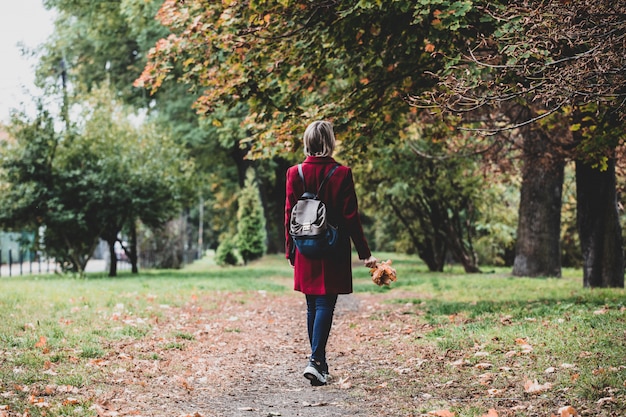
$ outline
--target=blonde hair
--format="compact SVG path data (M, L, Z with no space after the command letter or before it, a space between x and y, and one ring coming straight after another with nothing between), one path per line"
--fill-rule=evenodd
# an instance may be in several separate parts
M305 131L303 136L304 148L304 152L306 156L326 157L332 156L335 146L336 141L332 124L327 121L315 121L308 126Z

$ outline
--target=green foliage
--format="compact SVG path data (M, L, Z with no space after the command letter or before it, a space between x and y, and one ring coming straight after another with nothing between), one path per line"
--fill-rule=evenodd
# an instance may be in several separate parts
M50 86L48 79L58 77L62 60L67 71L67 77L74 90L81 94L89 92L103 82L108 81L116 92L126 101L145 107L151 98L139 90L132 87L132 81L145 63L146 51L159 37L166 36L166 31L153 18L159 6L159 1L109 0L80 1L70 0L45 0L45 6L55 11L55 32L44 45L42 57L38 66L38 78L42 85Z
M499 181L495 178L491 178L489 187L483 190L481 197L476 202L479 208L479 212L476 224L476 231L477 237L474 245L480 265L512 266L518 216L519 196L519 188L512 184L507 184Z
M54 128L55 119L43 110L33 122L24 117L13 119L11 130L16 142L9 145L2 161L3 184L6 193L0 204L0 219L6 227L21 227L32 228L44 226L44 250L61 261L66 269L81 273L95 246L99 237L115 240L122 228L139 220L151 227L158 227L178 211L187 198L191 166L182 150L163 132L148 124L137 127L128 120L127 114L112 98L107 88L96 90L83 103L84 111L76 128L72 132L57 133Z
M244 187L241 191L238 201L237 226L237 247L245 263L262 257L266 251L266 247L267 233L264 212L254 171L249 169Z
M444 54L476 37L480 30L473 24L485 16L479 2L430 0L424 1L364 2L339 1L330 4L289 0L281 2L220 2L207 4L200 1L178 2L167 0L156 15L173 34L157 42L136 85L149 87L153 91L160 89L166 79L176 77L198 89L205 89L195 104L202 114L210 114L224 106L231 109L245 102L249 110L243 124L250 132L245 142L253 144L253 155L262 156L298 148L294 139L303 119L332 118L339 125L350 125L354 130L351 143L361 150L372 137L371 132L383 131L398 114L408 113L409 109L402 101L402 94L418 92L433 85L432 79L424 76L424 71L435 71L445 65ZM182 75L175 72L182 62Z
M484 193L477 161L470 157L452 156L447 155L445 138L455 142L454 130L435 120L428 118L416 121L413 126L405 131L399 141L369 152L373 155L364 171L357 174L367 178L367 186L360 192L364 197L364 207L375 209L378 230L385 230L386 240L408 246L395 248L417 253L432 271L442 271L448 255L464 265L469 272L475 272L478 268L473 246Z
M241 257L237 249L235 242L235 238L231 237L227 237L222 239L216 250L215 261L218 265L222 266L233 265L237 265L242 262Z

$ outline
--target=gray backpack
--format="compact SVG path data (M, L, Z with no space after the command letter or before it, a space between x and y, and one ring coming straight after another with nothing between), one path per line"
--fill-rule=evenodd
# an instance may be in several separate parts
M335 165L328 173L321 183L316 194L307 191L301 164L298 164L298 172L303 184L305 191L294 206L291 212L289 233L293 240L296 247L301 254L308 258L317 259L323 258L332 252L338 240L338 232L337 228L328 222L328 217L327 208L324 202L319 199L319 195L325 183L339 166L339 164Z

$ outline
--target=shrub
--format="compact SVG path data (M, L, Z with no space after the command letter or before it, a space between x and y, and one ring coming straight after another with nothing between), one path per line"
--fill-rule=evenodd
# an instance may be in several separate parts
M236 246L233 241L233 237L228 237L222 240L216 250L215 259L216 263L221 266L232 265L236 265L240 263L239 257Z

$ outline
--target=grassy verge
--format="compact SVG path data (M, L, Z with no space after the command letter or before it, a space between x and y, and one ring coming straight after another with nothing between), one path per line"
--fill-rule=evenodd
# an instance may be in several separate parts
M276 280L284 281L290 267L280 264L278 259L269 258L265 261L242 268L216 268L209 260L201 261L183 270L148 271L136 276L124 271L118 278L107 278L105 274L90 274L86 279L49 275L0 278L0 417L19 415L40 416L95 415L90 398L81 398L78 394L83 387L101 383L98 362L112 353L108 346L114 342L138 340L148 335L160 316L167 313L167 308L183 306L191 303L204 292L218 293L267 291L284 292L286 287ZM170 343L171 350L182 347L189 335L177 334Z
M400 279L389 288L378 288L371 283L367 268L355 267L355 291L378 293L386 300L384 310L362 320L389 320L390 335L395 333L391 312L399 313L403 328L413 330L396 334L398 372L377 371L375 381L378 386L399 386L393 397L407 415L424 414L439 408L449 409L458 416L482 416L491 405L510 410L510 416L547 415L565 405L573 405L582 414L611 416L626 408L626 293L621 289L583 289L580 271L566 270L562 279L510 278L508 269L497 269L485 274L467 275L455 267L440 273L431 273L415 258L392 255ZM167 314L167 306L186 306L203 293L254 293L262 290L278 293L291 291L291 269L281 256L271 256L242 268L218 268L207 259L179 271L147 271L135 277L126 272L113 279L97 274L82 280L56 276L0 278L0 416L24 415L35 416L96 415L89 397L80 395L81 388L107 384L96 365L110 354L111 346L120 341L133 341L148 337L161 315ZM182 333L171 336L170 349L180 349L193 335ZM535 409L514 409L518 399L534 401ZM404 371L412 367L419 371L419 378L407 382Z
M434 349L434 353L426 360L418 360L420 377L418 385L402 387L405 398L419 397L424 400L419 412L426 413L441 406L461 416L483 416L488 408L485 404L495 405L517 416L548 416L565 406L573 406L581 415L618 416L626 409L626 293L623 289L583 289L581 271L565 270L563 279L543 279L511 277L509 269L497 269L487 274L465 275L455 268L439 274L430 273L409 259L400 259L393 264L398 268L399 279L392 290L384 288L376 291L388 292L390 307L394 304L402 306L403 314L415 315L413 322L421 331L401 339L406 343ZM360 290L373 289L362 270L356 283ZM389 387L398 383L398 375L392 374L387 377ZM523 401L530 401L531 407L515 407ZM404 361L409 364L413 358L404 357Z

